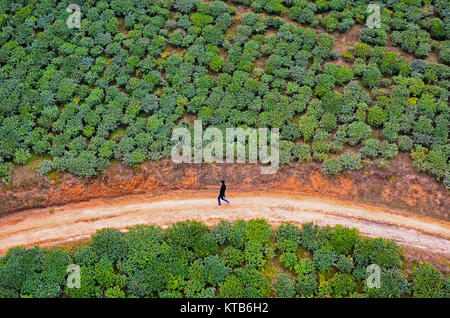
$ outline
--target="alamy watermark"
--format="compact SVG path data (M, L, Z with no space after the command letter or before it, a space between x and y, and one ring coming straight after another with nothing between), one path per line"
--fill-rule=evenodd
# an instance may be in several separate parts
M66 23L67 27L71 29L76 28L78 29L81 28L81 11L80 7L76 4L71 4L67 7L66 11L69 13L73 13L67 18Z
M372 264L367 267L367 273L369 274L366 280L366 284L367 288L380 288L381 286L381 267L376 264Z
M67 288L71 289L74 288L78 289L81 288L81 269L79 265L75 264L71 264L67 267L66 272L69 274L67 278L66 285L67 283Z
M367 18L366 25L367 23L368 28L373 29L382 27L381 26L381 22L380 7L379 5L374 3L369 3L367 9L367 13L369 14Z
M188 128L180 127L173 130L171 140L178 143L172 148L171 157L172 161L176 163L235 163L244 163L248 160L249 163L257 163L268 164L268 166L261 166L261 174L272 174L277 172L279 167L279 128L273 128L269 129L265 128L253 129L255 128L226 128L225 139L221 129L214 127L209 127L203 132L202 120L195 120L193 130L193 139L191 132Z

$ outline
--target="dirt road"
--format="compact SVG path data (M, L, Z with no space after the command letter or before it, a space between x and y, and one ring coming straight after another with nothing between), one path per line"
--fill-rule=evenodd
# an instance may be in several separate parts
M315 197L301 196L286 192L278 193L250 192L230 193L231 205L218 207L215 192L206 191L201 193L187 192L172 192L168 194L155 194L151 196L136 195L112 199L99 199L58 207L23 211L0 218L0 255L4 254L11 246L22 245L28 247L36 245L50 246L87 238L101 228L112 227L124 230L128 227L138 224L157 224L164 228L174 222L188 220L200 220L211 226L223 219L231 220L258 218L264 218L274 225L289 221L299 225L306 222L313 222L321 226L341 224L345 226L358 228L362 234L373 237L380 236L393 239L402 245L442 255L448 259L450 255L450 223L423 217L408 216L397 211L388 211L384 209Z

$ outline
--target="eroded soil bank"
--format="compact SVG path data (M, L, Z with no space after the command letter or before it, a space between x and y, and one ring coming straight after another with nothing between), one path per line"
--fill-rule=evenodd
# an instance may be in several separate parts
M98 199L56 207L23 211L0 218L0 256L10 248L19 245L30 247L35 245L52 246L75 242L89 238L91 234L104 227L113 227L122 230L138 224L155 224L165 228L176 221L197 220L211 226L223 219L233 221L240 219L264 218L275 226L287 221L300 226L305 223L312 222L321 226L340 224L349 227L356 227L364 235L374 237L380 236L394 240L405 248L406 256L411 259L416 255L422 259L427 259L438 265L443 271L448 271L450 256L450 222L440 221L427 217L419 217L407 216L400 212L337 200L326 199L318 197L297 195L295 191L259 192L240 192L230 189L227 196L231 201L231 205L217 206L216 193L211 191L177 190L164 194L142 195L132 195L118 198Z
M91 179L79 179L68 174L43 177L36 174L32 165L20 167L13 174L13 183L7 186L0 186L0 215L20 210L54 206L100 198L110 198L133 194L163 193L171 190L188 189L192 190L217 189L219 180L226 179L228 187L234 191L262 190L269 194L273 191L289 190L299 194L310 194L403 210L405 214L428 216L438 219L449 221L449 197L443 185L427 175L418 173L412 166L410 156L402 154L391 163L389 170L380 170L375 167L368 167L336 176L327 175L321 172L321 167L319 163L296 164L281 167L276 174L261 175L259 166L248 164L174 164L170 161L148 162L140 167L139 171L135 171L119 163L115 163L104 173Z

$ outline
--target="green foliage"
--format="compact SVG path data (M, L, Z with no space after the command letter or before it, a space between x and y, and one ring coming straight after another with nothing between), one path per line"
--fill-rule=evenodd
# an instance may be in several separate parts
M361 238L356 244L354 250L353 257L356 266L361 268L367 266L371 264L377 264L382 267L389 268L398 268L402 265L401 254L401 248L391 240L380 238Z
M283 273L279 275L278 280L274 287L276 292L277 297L282 298L292 298L294 297L296 292L295 285L295 281L289 278L289 276Z
M300 233L300 245L305 248L311 251L314 251L328 245L329 243L327 233L319 228L318 226L311 223L307 223L302 226Z
M380 298L398 298L406 296L410 293L410 284L406 278L400 270L396 269L383 269L381 273L380 288L368 288L366 287L369 297Z
M436 298L444 296L444 279L442 275L433 265L425 263L420 263L416 268L413 273L413 297L424 298Z
M79 31L65 28L67 12L59 10L57 2L46 3L25 1L4 8L0 18L0 61L2 66L0 92L0 178L4 183L11 182L13 165L27 164L33 159L39 159L38 173L45 175L52 171L70 173L80 177L90 177L103 172L114 159L135 167L146 161L168 158L173 144L170 139L172 129L183 122L185 111L203 120L204 126L236 127L242 125L254 128L279 127L281 131L282 163L325 161L331 153L342 153L345 141L354 146L369 138L365 124L381 128L383 141L397 144L401 151L412 149L409 141L427 148L427 160L414 164L440 180L446 180L442 150L431 149L434 144L448 144L448 122L446 106L447 66L450 62L450 46L446 29L446 1L436 1L431 11L428 3L390 1L382 6L382 28L363 28L360 33L361 42L349 48L340 48L332 35L314 30L321 25L330 32L347 32L354 23L364 24L368 15L363 5L342 0L308 2L303 0L289 1L271 0L231 1L251 8L241 17L234 7L220 1L206 3L190 0L159 1L145 6L136 0L114 1L91 1L83 12L84 23ZM389 36L389 43L423 60L431 54L439 54L439 64L416 60L411 63L402 55L384 49ZM305 144L318 135L318 128L331 134L328 139L314 139L312 145L298 144L300 137ZM335 160L326 161L327 172L340 173ZM276 15L285 15L288 10L291 19L310 28L299 27ZM368 159L375 158L368 144L362 153ZM340 51L348 66L336 61ZM360 89L358 79L370 92ZM388 98L387 102L378 102L380 96Z
M305 144L295 144L292 150L293 157L297 159L298 161L302 163L309 162L311 159L311 153L310 146Z
M387 43L387 34L384 28L376 28L372 29L368 28L365 28L361 30L360 35L361 41L365 43L381 46L385 46Z
M442 43L441 49L439 55L439 60L443 63L447 64L448 66L450 63L450 41L447 40Z
M246 236L247 240L257 242L264 244L268 242L272 234L272 232L270 224L264 219L253 219L249 221L248 220L246 227Z
M329 248L321 248L323 249L316 250L313 255L314 263L315 267L321 272L325 271L333 266L337 259L337 255L335 251Z
M318 122L316 118L310 115L303 115L299 120L298 124L304 140L307 141L311 138L314 132L318 125Z
M276 236L272 235L272 230L263 219L254 219L249 221L223 222L211 229L198 222L189 221L176 223L166 230L156 226L140 225L130 228L124 233L111 229L104 229L97 232L89 242L73 249L73 253L60 249L42 249L38 247L27 249L20 247L12 248L0 260L0 297L34 297L38 298L59 297L93 297L112 298L135 297L211 297L253 298L268 297L274 293L278 297L393 297L446 297L448 293L448 280L433 265L421 264L416 267L410 277L401 269L402 261L401 249L394 242L380 238L360 238L358 231L340 226L320 228L311 224L304 224L300 232L294 224L284 223L274 231ZM381 288L368 288L364 283L366 268L370 264L379 264L381 268ZM202 244L204 236L210 236L221 242L221 251L216 249L211 255L201 256L196 254L195 246ZM81 288L66 288L67 265L75 263L81 266ZM300 242L302 246L313 252L311 260L309 252L297 259L298 248L285 242ZM242 238L245 251L231 245L239 231L245 233ZM260 257L262 261L273 258L268 267L254 266ZM274 281L271 266L279 261L283 267L277 266L277 277ZM270 251L274 245L287 247L287 252ZM194 238L186 241L191 233ZM261 245L260 239L266 243Z
M332 295L335 297L344 297L349 295L356 290L356 283L353 277L349 274L343 273L336 273L330 281L333 290Z
M362 166L361 159L361 155L358 153L349 152L342 155L338 157L338 161L343 171L344 170L356 170L361 168Z
M301 258L294 266L294 271L299 275L306 274L310 274L315 272L315 268L314 263L310 258Z
M12 163L10 162L8 163L0 162L0 180L4 183L9 183L11 178L12 170Z
M413 141L410 137L403 135L404 136L399 136L398 141L398 149L404 152L407 152L411 150L413 146Z
M312 297L315 293L317 290L318 286L316 278L316 273L312 272L314 273L304 274L299 274L296 286L296 290L297 294L301 297Z
M372 63L371 62L368 66L364 67L362 74L362 81L365 87L372 89L380 86L382 75L377 65Z
M208 229L203 223L196 221L186 221L184 222L178 222L174 224L168 229L166 234L168 242L169 242L173 245L177 245L186 248L190 248L194 249L202 239L208 231Z
M376 105L370 108L369 107L368 118L368 123L374 127L378 127L382 126L384 122L388 119L388 113L381 107Z
M330 242L332 247L338 254L349 255L352 251L359 238L359 231L355 228L346 228L340 225L336 225L331 232Z
M325 173L335 175L340 173L343 169L341 164L338 158L328 158L330 159L326 159L323 164L323 170Z
M45 251L37 247L28 250L18 247L9 250L0 262L0 286L3 296L20 297L30 296L37 298L52 298L61 297L65 286L66 269L70 263L70 258L67 252L59 249Z
M206 257L203 261L205 272L205 278L208 283L214 286L221 282L228 276L230 272L230 268L227 267L222 259L215 255Z
M431 36L436 39L444 39L445 37L445 32L444 23L441 19L437 18L435 18L431 20Z
M242 251L238 249L231 246L227 246L223 251L222 254L222 258L223 258L225 263L228 267L233 268L237 266L242 264L244 261L244 255Z
M380 151L380 143L378 140L374 139L368 139L363 142L363 146L360 151L361 151L361 154L366 158L372 158L370 159L377 157Z
M354 47L354 53L355 57L365 59L369 57L371 52L371 46L365 43L357 43Z
M246 222L238 221L233 224L227 221L221 220L219 224L212 228L211 233L215 235L220 245L226 244L234 247L239 249L243 249L245 245L246 239L246 226L247 226Z
M348 133L347 131L348 139L348 143L351 145L355 145L367 139L371 136L372 132L371 127L366 124L362 122L358 121L355 121L348 126Z
M289 252L295 253L297 251L300 240L300 231L297 226L289 223L284 223L279 227L277 228L276 233L278 239L277 244L279 250L284 253Z
M280 255L280 261L282 265L286 268L290 270L294 270L297 264L297 257L295 253L291 252L286 252Z
M229 275L224 282L220 284L219 295L220 298L242 298L244 295L244 288L243 283L241 279L235 275Z
M386 159L391 159L396 157L398 153L398 148L396 144L390 144L384 141L384 142L381 143L380 150L381 155Z
M213 22L214 18L210 16L199 12L195 12L197 13L192 14L190 18L195 27L202 27Z
M175 0L173 5L176 10L182 13L188 13L193 9L194 5L194 1L192 0Z
M126 241L121 232L115 229L110 228L106 228L97 232L92 238L92 245L94 253L100 257L105 257L113 262L117 262L122 260L126 255L128 250L128 246Z
M351 273L354 267L354 265L350 257L342 255L339 255L338 259L336 263L336 267L340 272L345 273Z
M212 58L210 63L209 65L210 69L216 72L220 71L223 66L225 62L220 56L217 55Z

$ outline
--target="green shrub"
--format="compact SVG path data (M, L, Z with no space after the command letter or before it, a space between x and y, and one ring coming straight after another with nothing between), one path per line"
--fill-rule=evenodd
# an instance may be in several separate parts
M381 144L380 148L380 152L384 159L391 159L395 158L398 154L398 148L396 144L391 144L384 141Z
M298 124L304 140L307 141L313 136L314 131L318 125L318 122L316 118L310 115L304 115L300 117Z
M359 231L355 228L346 228L340 225L336 225L336 226L332 228L331 233L330 242L332 247L338 254L349 255L357 242L358 242L359 238Z
M210 16L199 12L195 12L197 13L193 13L190 18L195 27L202 27L213 22L214 18Z
M29 162L31 158L31 154L29 150L27 149L18 149L15 151L14 158L14 162L18 164L22 164L23 165Z
M227 221L221 220L219 224L212 228L211 232L215 235L220 245L227 244L239 249L243 249L245 245L246 239L246 228L247 224L243 221L238 221L233 224Z
M355 145L360 142L362 142L370 137L372 133L370 126L362 122L356 121L355 121L348 126L348 143L351 145Z
M245 229L246 221L238 221L233 224L224 222L205 232L194 221L179 222L165 231L156 226L139 225L128 229L126 233L111 229L104 229L97 232L87 244L74 249L73 258L67 250L16 247L9 250L0 260L0 296L5 297L36 297L40 298L59 297L103 297L112 298L133 297L209 297L238 297L251 298L270 297L274 291L277 297L384 297L388 298L412 296L417 297L447 297L449 293L449 279L444 277L434 266L420 263L414 270L411 277L400 271L402 265L401 250L393 241L380 238L359 238L358 231L338 226L321 228L306 223L300 232L294 224L284 224L276 230L278 240L293 242L299 239L304 246L313 252L312 260L308 255L298 260L295 252L274 253L272 239L264 245L257 240L249 240L244 236L245 252L228 244L229 232ZM221 252L216 249L212 255L201 257L196 254L195 247L200 244L205 236L211 236L225 246ZM369 288L364 282L369 264L381 265L381 288ZM67 266L73 263L81 266L81 288L66 288ZM264 260L280 255L280 263L290 271L287 275L283 270L277 274L278 280L272 282L270 278L272 263L263 269ZM265 224L256 218L250 227L251 237L265 239ZM188 246L179 240L180 233L193 233L198 242L191 242Z
M212 58L210 63L209 65L210 69L216 72L220 71L225 62L220 56L217 55Z
M292 298L294 297L296 292L295 287L295 281L289 278L289 276L283 273L282 273L278 276L278 280L274 287L275 287L276 294L278 298Z
M337 119L335 115L327 112L325 112L322 116L321 120L320 121L320 127L324 128L326 131L330 132L334 130L337 126Z
M326 249L325 248L314 251L313 257L315 266L319 271L323 272L328 269L332 267L337 259L337 256L336 252L331 249Z
M396 269L383 269L381 273L380 284L380 288L366 288L369 297L380 298L397 298L404 297L410 293L410 284L400 270Z
M220 284L219 291L219 295L217 295L221 298L242 298L244 294L244 286L242 280L235 275L231 275L227 277L225 281Z
M119 230L110 228L106 228L99 231L94 235L92 237L92 246L95 253L97 255L100 257L105 257L113 262L117 262L122 260L126 257L128 250L128 246L126 241L122 234Z
M18 297L18 295L39 298L52 298L61 297L65 286L65 279L67 266L72 262L67 252L60 249L56 249L45 251L37 247L27 250L21 247L17 247L9 250L4 257L0 259L0 286L2 294L6 296Z
M244 261L244 256L242 251L231 246L227 246L223 251L222 253L222 257L224 260L226 265L231 268L235 267L243 263Z
M388 119L388 115L386 111L382 108L376 105L370 108L369 107L368 118L368 123L373 126L375 127L379 127L383 125L386 120Z
M325 173L335 175L340 173L343 169L341 164L338 158L328 158L330 159L326 159L323 164L323 169L322 169Z
M264 245L260 242L254 240L250 240L246 243L245 252L245 260L249 267L260 269L264 266L265 262L264 251Z
M439 61L448 65L449 63L450 65L450 41L445 41L441 44L441 48L439 54Z
M374 139L368 139L363 142L363 146L360 151L363 156L363 157L372 159L378 156L380 149L380 143L378 140Z
M168 228L166 232L167 239L170 244L188 248L194 248L197 244L197 242L201 241L204 236L208 231L207 226L200 222L196 221L186 221L184 222L179 222L175 223Z
M360 35L361 41L365 43L381 46L385 46L387 43L387 35L386 31L382 28L378 28L372 29L369 28L365 28L361 30Z
M444 24L442 20L438 18L435 18L431 20L431 36L436 39L444 39L445 37L445 31Z
M194 1L192 0L175 0L173 5L176 10L182 13L189 13L194 7Z
M281 253L280 260L281 264L286 268L290 270L294 270L295 266L297 263L297 257L295 253L291 252L286 252L282 254Z
M340 272L345 273L351 273L354 268L354 265L350 257L349 256L339 255L336 263L336 267Z
M12 172L12 162L6 163L0 161L0 181L2 181L4 183L9 183L11 178Z
M413 296L419 298L438 298L443 296L444 280L441 273L436 269L433 265L425 263L420 263L416 268L413 273Z
M323 247L328 246L329 242L325 231L321 230L318 226L311 223L307 223L302 226L300 233L300 245L305 248L311 251L314 251Z
M359 153L355 153L349 152L351 153L346 153L338 157L338 161L343 171L344 170L356 170L361 168L362 166L361 160L361 156Z
M310 274L315 272L315 268L314 263L310 258L303 258L295 264L294 268L295 272L299 275L306 274Z
M400 125L397 122L393 121L389 121L384 123L384 128L382 132L382 135L385 140L389 142L393 142L397 141L398 137L398 133L400 129Z
M330 281L333 290L332 295L335 297L344 297L349 295L356 290L356 283L353 278L350 274L342 273L336 273Z
M253 219L249 221L248 220L246 227L246 237L248 241L254 241L263 244L267 243L269 239L272 235L272 232L270 224L264 219Z
M364 268L371 264L377 264L382 267L389 268L398 268L402 265L401 254L401 249L394 241L381 238L361 238L355 246L353 256L356 267Z
M311 159L311 153L310 146L306 144L295 144L292 150L293 157L299 161L299 162L304 163L309 162Z
M317 290L318 286L316 278L316 273L312 273L308 274L302 274L298 276L298 278L296 286L296 293L297 293L299 297L312 297L315 293Z
M227 267L222 259L215 255L210 255L212 256L204 257L203 261L205 272L205 277L207 282L214 286L223 281L228 276L231 271L229 267Z
M368 44L364 43L356 43L354 47L354 55L358 58L366 59L366 58L370 56L371 51L371 47Z
M297 251L300 240L300 231L297 226L290 223L284 223L277 228L276 232L278 249L282 252L290 252L294 253Z
M364 86L370 89L372 89L380 86L382 75L377 65L372 63L371 63L363 69L362 80Z

